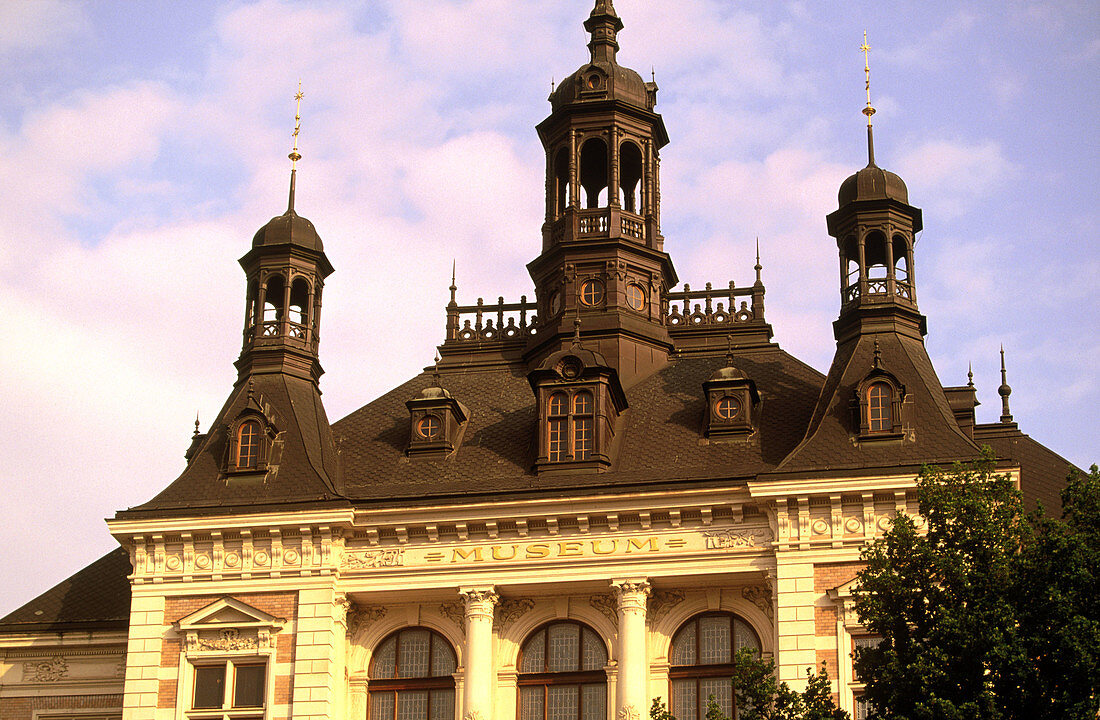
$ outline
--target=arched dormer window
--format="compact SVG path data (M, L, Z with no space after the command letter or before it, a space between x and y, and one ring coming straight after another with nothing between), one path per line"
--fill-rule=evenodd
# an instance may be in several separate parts
M683 624L674 635L669 653L670 665L669 673L670 683L671 712L679 720L703 720L709 699L712 695L726 717L736 717L732 683L734 654L741 648L748 647L760 652L761 645L756 633L744 620L730 613L720 612L695 616Z
M455 683L453 675L457 668L456 655L447 640L441 635L427 628L414 627L403 629L391 635L378 645L373 655L369 671L370 720L434 720L455 717Z
M606 646L594 630L574 621L562 620L542 627L528 637L521 649L517 682L518 690L519 720L604 720L607 716L607 677L604 669L608 662Z
M868 432L873 434L889 432L893 429L891 388L886 382L873 382L867 390L867 418Z
M905 389L894 375L885 369L878 341L874 342L872 369L856 387L854 400L859 439L863 441L898 439L903 436L902 410L905 397Z
M559 391L552 394L548 400L547 437L548 459L552 462L561 462L571 455L573 460L581 461L590 459L594 449L594 398L589 390L578 390L571 393Z
M643 157L638 145L633 142L628 141L620 144L620 186L619 190L621 207L625 211L641 215L641 193L643 169Z
M582 190L583 208L592 209L607 206L608 172L608 146L601 138L590 138L582 144L580 159L580 183Z
M253 470L258 467L260 455L262 435L262 430L259 422L255 420L247 420L239 425L237 432L237 439L234 455L234 465L236 470Z

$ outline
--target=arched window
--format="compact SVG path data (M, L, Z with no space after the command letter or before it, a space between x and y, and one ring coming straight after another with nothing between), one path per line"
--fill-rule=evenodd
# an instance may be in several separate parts
M518 688L519 720L606 720L606 676L607 654L605 644L592 629L574 621L558 621L545 626L529 636L522 646L519 663Z
M563 147L557 152L554 162L554 219L560 217L568 206L570 198L570 166L568 149Z
M756 634L746 622L731 613L707 613L692 618L682 625L673 637L670 653L670 680L671 712L679 720L702 720L705 716L709 697L713 696L720 709L729 717L736 717L732 683L733 657L737 650L747 647L760 651L760 642Z
M261 436L261 428L259 422L251 419L242 423L237 430L235 466L237 470L256 469L259 462Z
M887 250L887 240L881 232L871 232L866 238L865 242L864 255L867 268L867 278L871 281L886 279L888 273Z
M891 387L886 382L875 382L867 389L867 421L868 431L872 433L879 433L890 432L893 428L891 393Z
M600 138L591 138L584 142L581 149L580 166L580 182L583 193L583 206L590 209L607 206L608 170L608 149L606 143Z
M559 462L571 459L579 461L589 460L595 451L595 408L593 394L587 390L578 390L572 393L556 392L549 397L547 409L547 459L552 462Z
M448 642L439 634L425 628L405 628L387 637L374 652L369 671L369 720L453 720L455 711L455 688L453 675L457 666L455 653Z
M643 160L641 151L635 143L627 141L620 145L620 201L623 210L634 213L641 213L641 183L643 167Z
M293 282L291 288L289 314L290 326L289 330L291 337L305 338L305 327L308 323L309 293L309 284L304 278L296 278Z

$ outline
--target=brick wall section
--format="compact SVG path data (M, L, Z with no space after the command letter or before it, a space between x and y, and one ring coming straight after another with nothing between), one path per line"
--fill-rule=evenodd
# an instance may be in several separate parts
M816 592L823 593L846 583L855 578L857 573L865 566L860 562L847 562L843 563L820 564L815 566L814 587Z
M815 635L821 637L830 637L836 634L837 611L835 607L829 607L817 606L815 609Z
M159 683L157 708L174 708L176 699L178 681L174 679L170 680L160 678Z
M817 649L817 664L814 672L820 673L822 665L824 662L830 680L835 682L838 677L838 665L837 652L834 650L827 650Z
M32 720L35 711L63 710L76 709L118 710L121 714L123 696L119 694L108 694L104 695L89 695L55 696L28 698L0 698L0 720Z
M296 614L297 592L274 592L272 593L252 593L231 595L232 598L269 614L289 620L293 620ZM180 596L166 599L164 618L166 626L220 599L224 595L206 595L204 596Z

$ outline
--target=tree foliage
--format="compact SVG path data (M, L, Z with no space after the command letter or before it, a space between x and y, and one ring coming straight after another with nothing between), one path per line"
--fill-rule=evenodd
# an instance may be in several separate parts
M928 532L920 532L913 517L899 516L885 535L865 549L856 597L856 612L868 631L883 638L879 645L856 650L855 666L858 677L866 683L866 695L878 717L893 720L1096 718L1100 688L1100 613L1100 473L1072 477L1063 495L1063 519L1051 519L1040 512L1024 515L1021 497L1009 477L995 474L992 454L987 452L979 462L945 471L926 467L918 479L918 497Z
M734 657L733 686L738 712L738 720L849 720L849 713L837 708L832 698L830 681L823 663L820 674L807 667L808 688L800 692L791 689L788 684L777 680L774 660L761 658L758 652L750 648L741 648ZM650 713L651 720L676 720L659 698L654 700ZM711 696L707 705L705 720L730 720Z

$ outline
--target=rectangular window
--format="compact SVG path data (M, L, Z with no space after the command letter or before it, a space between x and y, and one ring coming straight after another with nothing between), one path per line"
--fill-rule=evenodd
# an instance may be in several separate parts
M548 420L548 459L555 462L562 461L565 457L565 424L566 420L562 418Z
M592 450L593 440L593 420L589 417L577 417L574 422L574 458L577 460L584 460L588 459Z
M206 663L194 666L194 683L190 717L197 718L263 718L267 686L266 664L258 663L254 656L246 661L225 661L217 663Z

